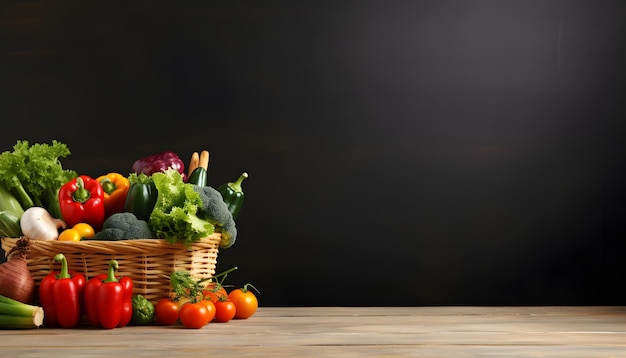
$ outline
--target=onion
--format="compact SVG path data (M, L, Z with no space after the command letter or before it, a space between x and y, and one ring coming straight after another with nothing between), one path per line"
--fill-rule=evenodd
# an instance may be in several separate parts
M2 295L23 303L30 303L34 300L35 286L35 282L28 268L26 259L27 255L30 251L31 243L27 237L22 237L16 241L16 245L7 253L7 261L0 265L0 295Z

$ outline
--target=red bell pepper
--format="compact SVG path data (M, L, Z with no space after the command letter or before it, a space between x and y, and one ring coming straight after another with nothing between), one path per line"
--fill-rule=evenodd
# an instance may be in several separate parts
M57 254L53 260L61 262L61 269L50 273L42 279L39 288L40 299L41 305L44 310L44 326L51 327L73 328L77 326L81 319L84 311L83 307L84 291L86 284L86 280L84 276L77 272L69 270L66 258L63 254Z
M115 271L118 267L118 262L115 260L110 260L108 273L98 275L90 279L86 284L84 297L87 316L91 324L95 326L107 329L111 329L128 325L132 318L132 314L133 310L132 306L133 284L132 280L128 277L123 277L119 278L115 276Z
M97 180L85 175L81 175L63 185L59 191L59 203L62 216L68 227L72 227L76 224L81 223L87 223L91 225L95 231L100 231L105 218L104 191L102 185Z

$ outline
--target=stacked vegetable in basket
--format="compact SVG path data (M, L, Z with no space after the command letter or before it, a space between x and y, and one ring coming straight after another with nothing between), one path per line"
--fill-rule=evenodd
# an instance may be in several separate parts
M63 239L76 241L85 239L106 240L116 240L156 238L189 244L217 232L222 234L221 248L229 248L234 244L237 234L235 220L241 209L244 196L241 183L248 176L245 172L235 181L223 184L216 189L208 184L208 151L194 152L186 172L184 163L178 155L170 151L155 154L136 160L129 174L109 173L93 178L62 167L59 159L70 154L68 146L56 140L49 144L30 144L26 141L18 141L12 151L6 151L0 154L0 237L18 237L23 235L33 240L50 240ZM73 229L79 234L63 235L64 231Z
M94 178L62 167L60 159L71 154L66 144L54 140L49 144L31 144L27 141L18 141L13 150L0 153L0 237L21 238L14 252L7 253L7 261L1 265L0 280L0 295L4 300L0 306L0 316L11 315L7 305L28 305L32 297L32 282L17 276L19 270L24 270L29 240L54 240L65 241L163 239L172 244L179 243L187 246L215 233L221 233L220 248L229 248L236 242L237 230L235 222L243 203L242 181L249 176L244 172L235 180L214 188L208 184L209 151L194 152L185 172L185 164L178 155L170 150L137 159L128 174L106 173ZM34 311L28 307L20 307L21 313ZM109 272L107 278L115 282L115 275ZM26 295L17 294L21 290L26 290ZM26 283L30 288L20 287ZM41 286L46 286L44 278ZM57 276L65 273L57 272Z

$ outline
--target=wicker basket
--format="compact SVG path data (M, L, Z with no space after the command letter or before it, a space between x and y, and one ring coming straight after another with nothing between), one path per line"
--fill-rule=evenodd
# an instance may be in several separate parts
M127 276L133 279L134 287L134 293L142 295L152 302L171 295L170 274L175 271L188 271L193 278L211 278L215 273L219 246L222 234L216 233L191 245L187 248L180 244L169 244L166 240L156 239L148 239L117 241L93 241L87 240L78 242L60 241L41 241L31 240L31 249L27 259L28 266L38 288L41 279L51 272L60 269L60 263L54 261L54 256L59 253L65 254L68 264L68 268L82 273L88 280L98 274L107 272L110 260L114 259L118 261L119 267L117 271L117 276ZM15 245L19 238L2 238L2 247L7 254Z

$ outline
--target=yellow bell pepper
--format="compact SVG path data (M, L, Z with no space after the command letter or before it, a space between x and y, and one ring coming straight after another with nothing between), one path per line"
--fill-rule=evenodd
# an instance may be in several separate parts
M114 172L101 176L96 179L102 186L104 194L105 217L109 217L113 214L124 211L124 207L127 195L130 185L128 178L118 173Z

